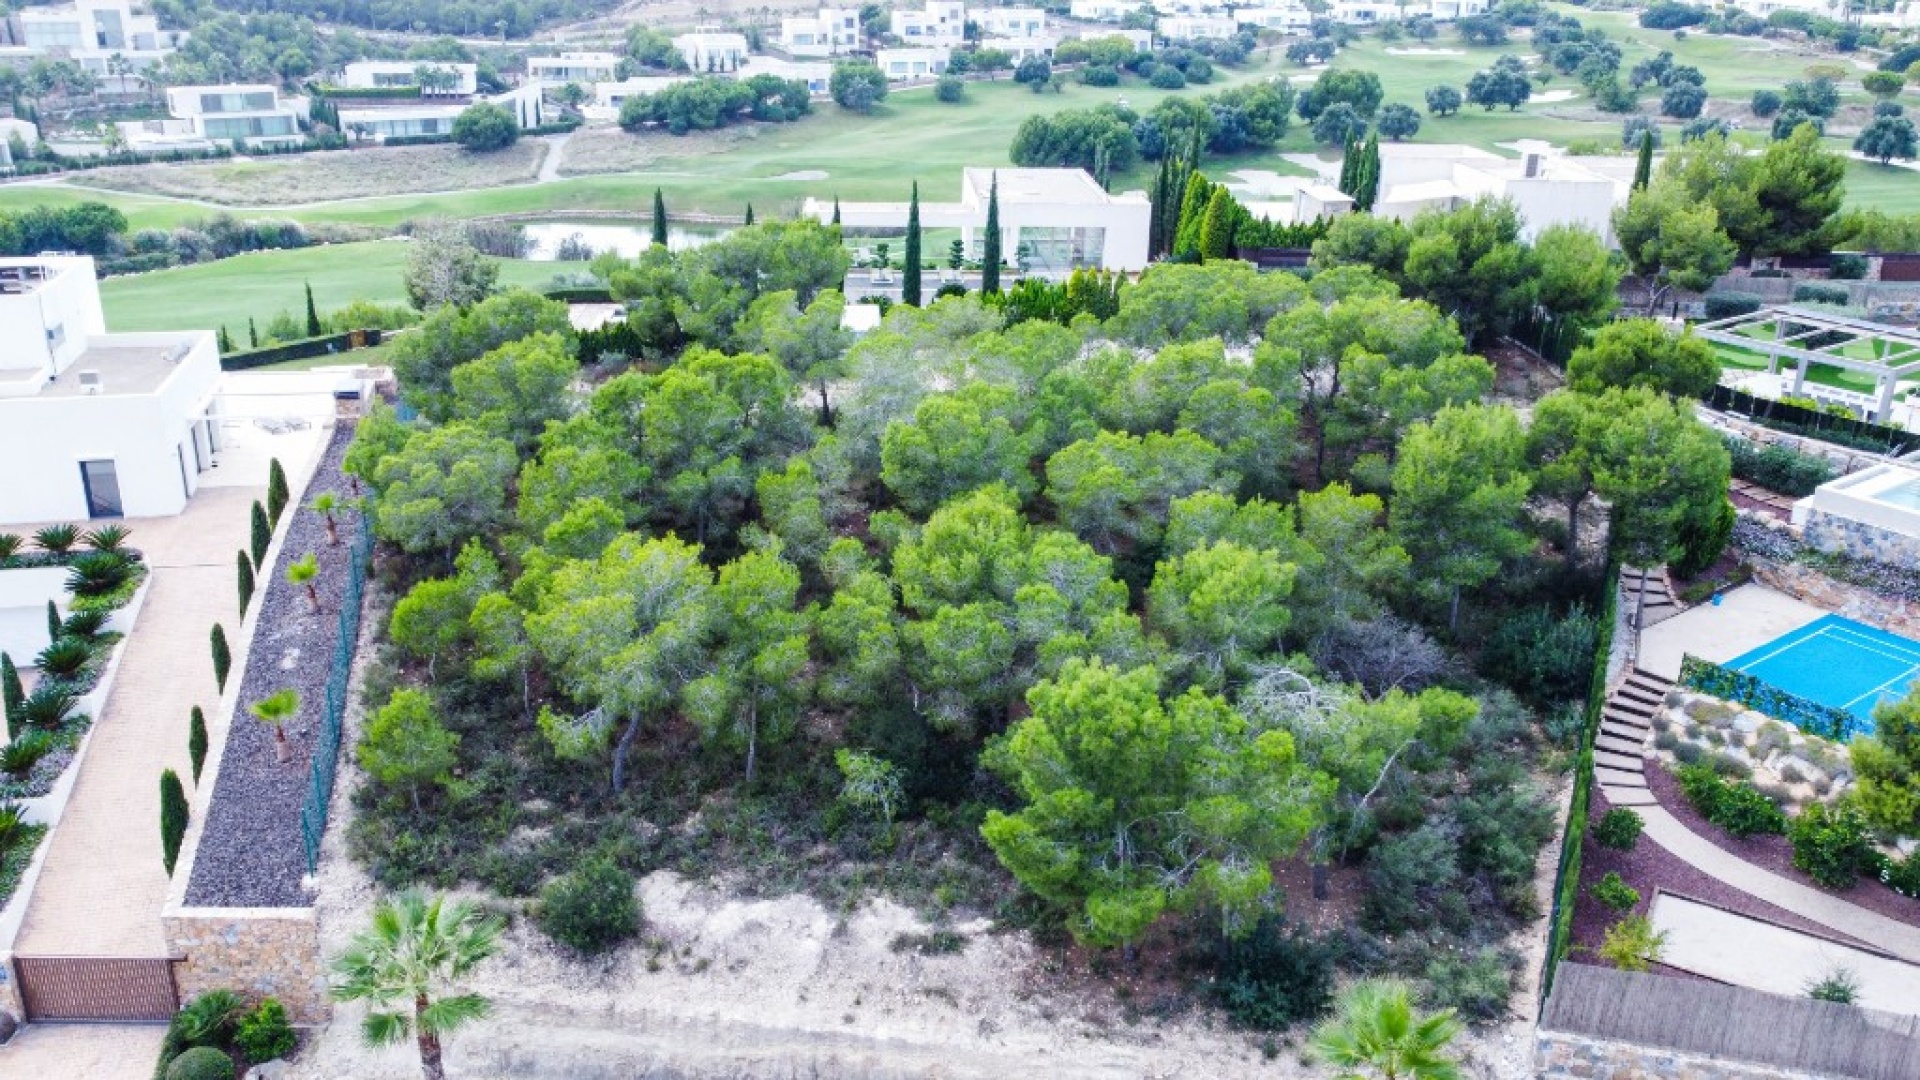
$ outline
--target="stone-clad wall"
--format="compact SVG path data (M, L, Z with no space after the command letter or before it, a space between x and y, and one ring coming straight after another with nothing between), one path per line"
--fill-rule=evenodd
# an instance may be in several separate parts
M228 988L247 996L274 996L283 1003L293 1024L323 1024L330 1016L326 971L319 948L317 923L313 909L234 909L184 908L168 910L162 921L171 954L184 958L174 969L182 1002L210 989Z
M1821 1080L1811 1074L1787 1071L1771 1067L1556 1032L1541 1029L1536 1036L1535 1073L1536 1080Z
M1823 551L1844 553L1862 559L1898 566L1920 562L1920 540L1888 529L1813 509L1805 525L1804 538L1808 544Z

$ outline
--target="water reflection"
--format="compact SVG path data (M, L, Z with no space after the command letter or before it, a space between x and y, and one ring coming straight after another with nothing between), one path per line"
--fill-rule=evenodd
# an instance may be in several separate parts
M611 251L628 258L640 255L651 243L651 226L646 222L571 220L522 222L529 249L527 258L534 261L555 261L560 259L563 247L576 245L595 254ZM730 233L733 229L723 226L693 226L670 223L668 231L668 248L673 251L682 251L708 244Z

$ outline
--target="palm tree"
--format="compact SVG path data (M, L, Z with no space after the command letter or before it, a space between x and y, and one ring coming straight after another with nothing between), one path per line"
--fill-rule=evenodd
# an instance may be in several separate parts
M369 1001L378 1006L411 1002L413 1011L369 1012L362 1023L362 1035L370 1046L391 1045L415 1036L425 1080L445 1080L441 1037L487 1014L491 1004L478 994L448 994L449 989L495 952L505 922L497 916L484 916L467 901L446 902L411 890L377 904L369 929L357 935L332 966L339 979L332 993L338 1001Z
M277 692L253 704L249 709L253 716L273 729L275 736L276 758L282 765L291 761L291 750L284 726L298 711L300 702L298 691L288 688Z
M320 602L315 584L318 573L317 556L311 552L304 557L289 564L285 572L286 578L290 584L305 587L312 611L318 615L320 608Z
M1339 1070L1342 1080L1364 1080L1371 1076L1384 1080L1459 1080L1463 1073L1445 1050L1461 1029L1451 1009L1424 1015L1412 1006L1409 987L1401 982L1372 980L1356 984L1342 996L1336 1015L1316 1029L1311 1040L1316 1051Z
M310 510L323 516L329 545L338 545L337 523L334 515L339 506L338 496L331 492L324 492L314 497L310 504Z

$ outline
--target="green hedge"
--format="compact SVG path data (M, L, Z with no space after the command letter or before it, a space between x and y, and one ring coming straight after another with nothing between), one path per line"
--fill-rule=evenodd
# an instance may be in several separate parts
M418 86L399 86L360 88L355 88L332 86L317 86L309 88L316 94L329 100L346 99L416 99L422 97L422 89Z
M607 286L568 286L544 290L543 294L546 298L567 303L612 303L614 298Z
M330 353L348 353L354 348L352 341L355 334L363 335L363 348L379 345L383 332L375 328L321 336L253 350L238 351L221 358L221 368L227 371L245 370L277 363L320 356Z
M1856 734L1866 733L1867 725L1852 713L1781 690L1747 673L1732 670L1686 653L1683 657L1680 683L1688 689L1741 705L1820 737L1844 743Z
M1574 765L1575 781L1554 890L1554 901L1541 986L1542 1010L1558 964L1570 949L1573 922L1581 874L1593 782L1594 748L1608 691L1608 668L1617 619L1620 567L1611 564L1603 578L1604 596L1600 605L1596 653L1579 748Z
M446 134L427 134L407 136L389 136L383 139L381 144L388 147L397 146L428 145L452 143L454 139L450 132Z

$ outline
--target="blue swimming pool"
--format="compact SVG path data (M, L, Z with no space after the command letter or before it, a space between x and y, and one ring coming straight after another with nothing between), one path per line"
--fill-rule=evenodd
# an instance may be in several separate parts
M1779 689L1848 712L1866 721L1870 731L1872 709L1880 702L1901 697L1920 677L1920 643L1838 616L1828 615L1732 660L1722 666L1751 675Z

